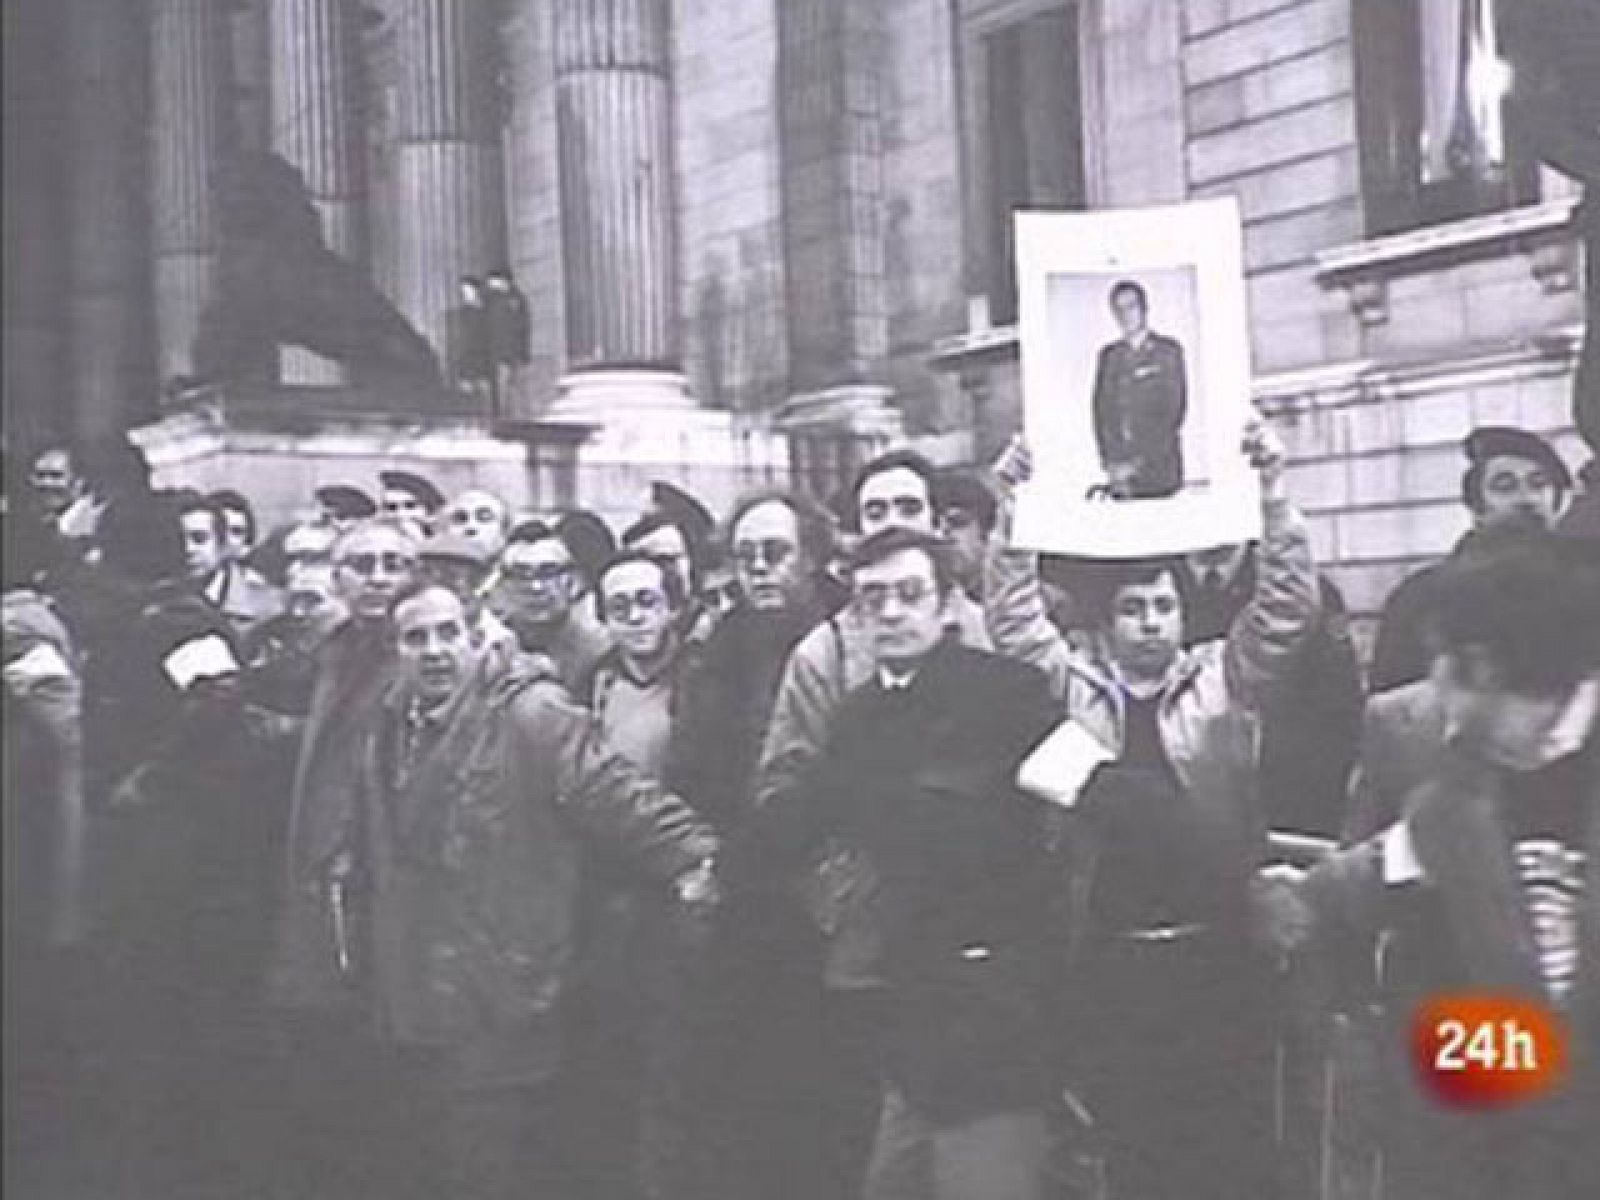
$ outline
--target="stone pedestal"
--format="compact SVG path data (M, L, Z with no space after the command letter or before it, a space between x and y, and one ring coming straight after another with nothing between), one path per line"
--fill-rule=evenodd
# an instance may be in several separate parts
M672 372L637 370L599 370L572 374L560 382L558 399L545 415L545 425L571 429L581 437L575 455L576 503L596 510L619 526L633 519L647 505L650 482L669 481L696 495L717 514L725 514L740 493L758 486L786 486L790 476L789 438L765 419L700 408L690 399L684 377Z
M852 383L792 397L774 415L774 425L790 440L794 484L825 500L849 483L860 466L906 438L900 412L890 403L892 389L884 385Z
M134 430L132 436L151 465L157 487L235 488L253 500L263 530L305 516L318 486L345 482L377 496L380 470L408 470L433 480L447 496L473 485L488 488L505 497L516 512L540 512L571 504L574 491L572 464L581 430L493 422L485 418L381 410L382 398L347 387L246 385L211 389L156 421Z
M575 507L594 508L620 529L646 506L651 481L666 480L688 488L721 514L747 488L789 482L788 438L768 425L694 407L667 373L640 380L620 371L607 380L586 376L565 393L571 402L560 416L536 422L512 422L423 411L383 411L385 398L353 388L246 385L209 389L161 419L134 431L133 437L151 464L157 487L237 488L254 502L264 530L303 515L319 485L346 482L376 495L378 471L403 468L432 479L447 496L473 485L497 491L520 513L548 514ZM596 401L607 419L596 423Z

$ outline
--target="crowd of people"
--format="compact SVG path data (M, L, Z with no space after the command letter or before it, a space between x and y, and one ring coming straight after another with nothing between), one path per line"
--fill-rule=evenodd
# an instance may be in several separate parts
M1394 1200L1559 1200L1600 1179L1592 1121L1600 1099L1600 560L1594 540L1558 529L1576 481L1549 443L1520 428L1481 428L1465 441L1468 537L1393 594L1365 670L1339 590L1319 571L1271 429L1252 423L1241 447L1261 481L1260 540L1138 561L1052 561L1008 544L1012 492L1032 471L1020 440L988 470L939 469L909 449L869 461L830 507L793 491L756 491L719 516L665 483L620 536L592 511L523 515L483 487L450 496L409 471L320 487L290 524L264 532L246 495L154 489L137 452L44 448L6 499L4 584L7 1183L35 1196L649 1200L1225 1200L1384 1195ZM1569 1078L1550 1100L1499 1118L1464 1118L1433 1106L1402 1066L1408 1019L1419 997L1448 986L1515 992L1560 1010L1574 1034Z

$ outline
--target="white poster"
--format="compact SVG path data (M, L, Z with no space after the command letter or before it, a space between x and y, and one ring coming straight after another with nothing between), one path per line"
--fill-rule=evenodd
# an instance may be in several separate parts
M1166 207L1081 213L1019 213L1016 217L1024 426L1034 462L1034 478L1019 491L1013 541L1028 548L1075 556L1121 558L1177 553L1257 537L1260 525L1257 479L1240 447L1243 431L1252 414L1241 228L1233 198Z

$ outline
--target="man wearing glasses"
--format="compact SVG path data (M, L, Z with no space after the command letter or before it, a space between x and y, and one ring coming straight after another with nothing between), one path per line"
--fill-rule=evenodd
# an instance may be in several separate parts
M528 521L514 530L499 559L496 581L490 599L490 608L512 630L524 652L546 656L562 683L576 693L610 646L610 638L595 616L578 603L582 593L582 583L572 549L556 530L540 521Z
M592 934L593 954L575 1054L580 1056L581 1126L593 1133L591 1166L617 1194L688 1195L682 1084L684 959L671 929L670 914L641 887L638 876L604 868L595 876ZM616 553L597 571L594 602L613 647L601 658L577 694L589 705L600 739L647 776L675 786L669 773L682 691L696 656L682 636L681 618L687 601L684 581L670 558L632 547Z
M877 883L870 865L854 848L829 845L799 883L812 918L827 940L823 973L827 999L822 1007L829 1064L823 1073L824 1143L815 1150L824 1177L817 1187L852 1194L864 1167L880 1097L873 1062L880 1021L882 979L871 915ZM791 653L772 709L753 801L757 810L788 803L833 730L836 714L846 695L872 678L875 659L870 623L851 605L818 624ZM850 493L855 530L866 538L892 527L930 534L938 533L937 468L915 451L898 449L867 463L859 472ZM941 611L941 620L963 645L989 648L982 609L957 589Z
M370 1181L359 1175L365 1165L382 1157L392 1087L363 1016L364 999L350 983L363 883L355 875L352 848L360 832L353 783L357 773L356 735L392 682L394 658L388 613L393 600L416 580L420 547L401 522L378 517L345 531L333 546L334 588L349 617L325 642L296 767L289 820L287 870L269 980L269 999L282 1014L291 1074L292 1161L314 1179L344 1178L359 1195Z
M595 593L596 607L613 647L597 663L581 693L585 694L608 742L649 776L663 778L672 730L675 688L680 679L681 641L675 621L686 601L682 579L667 560L640 550L623 550L600 570Z
M1060 718L1044 675L1031 667L960 645L947 631L947 612L956 588L948 543L930 533L890 528L869 536L853 554L853 608L869 632L873 673L839 708L828 743L792 800L756 815L760 859L781 873L785 860L804 859L828 836L864 854L875 867L878 890L869 916L884 1004L881 1066L887 1084L865 1197L1032 1200L1043 1195L1049 1057L1045 1052L1043 992L1051 907L1043 803L1021 793L1013 780L1023 759Z

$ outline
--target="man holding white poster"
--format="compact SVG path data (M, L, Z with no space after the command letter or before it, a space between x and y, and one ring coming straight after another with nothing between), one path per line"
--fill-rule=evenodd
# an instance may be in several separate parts
M1269 857L1259 766L1260 724L1319 615L1316 576L1306 528L1283 488L1284 453L1274 434L1255 422L1234 454L1259 477L1263 535L1252 595L1222 636L1186 645L1189 591L1181 558L1167 555L1098 562L1082 579L1088 627L1082 640L1064 637L1047 617L1035 553L998 549L989 559L984 604L995 649L1044 671L1062 715L1079 733L1057 731L1024 764L1021 786L1070 810L1062 844L1071 846L1064 927L1074 931L1063 973L1062 1072L1095 1121L1105 1151L1112 1195L1151 1200L1229 1200L1270 1195L1273 969L1294 933L1294 904L1262 869ZM1031 475L1032 456L1019 440L995 466L1002 485L1018 485Z

